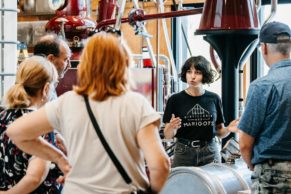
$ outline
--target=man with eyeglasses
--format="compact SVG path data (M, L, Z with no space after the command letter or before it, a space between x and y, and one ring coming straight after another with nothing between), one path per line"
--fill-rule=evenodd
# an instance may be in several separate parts
M291 30L287 25L279 22L271 22L262 26L259 37L261 47L262 55L266 63L270 68L268 74L252 82L249 88L245 109L238 126L239 132L240 147L242 156L250 169L254 171L252 175L252 193L291 193L291 109L291 62L290 58L291 44Z
M48 60L54 64L56 68L59 75L59 79L62 79L67 70L71 67L70 60L71 55L71 51L67 43L63 40L57 37L57 36L53 34L49 34L40 38L38 42L35 44L34 49L34 55L41 55L45 56Z

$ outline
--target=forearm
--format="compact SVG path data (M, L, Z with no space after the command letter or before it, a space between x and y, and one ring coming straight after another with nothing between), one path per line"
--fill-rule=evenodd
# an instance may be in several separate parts
M238 132L237 125L238 125L239 119L234 119L236 120L231 121L227 127L225 127L223 123L221 123L216 125L217 131L217 136L221 137L219 138L224 138L228 136L232 131L234 133Z
M58 160L65 157L63 153L59 150L54 147L45 140L44 139L39 137L35 139L22 141L16 141L15 143L19 148L25 152L43 159L57 163Z
M158 193L160 191L164 184L167 179L168 173L169 173L170 165L169 159L161 143L161 141L157 130L155 125L151 124L139 130L137 137L138 143L138 144L143 152L149 170L150 178L150 184L151 188L154 193ZM143 138L146 137L148 138Z
M24 176L17 184L5 192L7 194L26 194L30 193L38 188L39 186L43 181L42 179L36 177L28 176Z
M253 164L251 162L253 147L255 139L255 138L248 134L240 130L239 133L239 141L240 149L242 157L250 169L251 170L253 170Z
M165 165L165 168L161 169L154 169L150 170L150 182L151 188L154 194L155 193L159 193L164 185L166 181L169 174L169 167L168 169Z
M241 147L241 154L243 159L246 163L250 170L253 170L253 165L251 161L252 155L252 151L248 149L242 149Z
M164 132L165 139L171 139L176 135L177 131L177 129L172 128L170 124L168 123L165 125Z
M221 128L217 133L217 136L222 139L226 137L230 134L229 129L228 131L227 127L225 127Z

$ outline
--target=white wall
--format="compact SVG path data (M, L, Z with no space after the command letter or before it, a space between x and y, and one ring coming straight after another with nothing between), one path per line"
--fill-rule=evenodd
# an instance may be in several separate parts
M9 11L2 11L0 14L0 41L4 41L15 42L17 41L17 12ZM17 61L17 45L15 44L0 44L0 73L5 73L14 74L16 73ZM3 77L4 76L0 77L0 92L1 102L3 96L8 89L14 84L15 80L15 76L7 76ZM2 9L6 9L17 10L17 1L15 0L0 0L0 8Z

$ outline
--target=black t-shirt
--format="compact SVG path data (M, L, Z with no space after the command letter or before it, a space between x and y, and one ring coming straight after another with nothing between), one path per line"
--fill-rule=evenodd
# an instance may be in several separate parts
M213 92L207 91L201 96L191 96L184 91L181 92L173 95L168 99L166 107L163 118L163 123L169 123L173 113L176 117L180 117L182 121L181 128L177 130L177 134L174 136L178 138L183 138L193 140L198 140L209 141L215 136L216 124L224 123L224 120L222 108L222 104L219 96Z

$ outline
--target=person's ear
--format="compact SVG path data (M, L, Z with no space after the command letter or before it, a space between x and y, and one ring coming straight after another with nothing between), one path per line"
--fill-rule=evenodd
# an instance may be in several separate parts
M263 43L261 46L263 54L266 55L268 54L268 48L266 43Z
M42 94L43 98L45 98L46 99L49 94L50 88L50 83L48 82L47 81L42 90Z
M53 61L55 58L56 57L52 54L49 54L47 57L47 58L50 62L54 62Z

